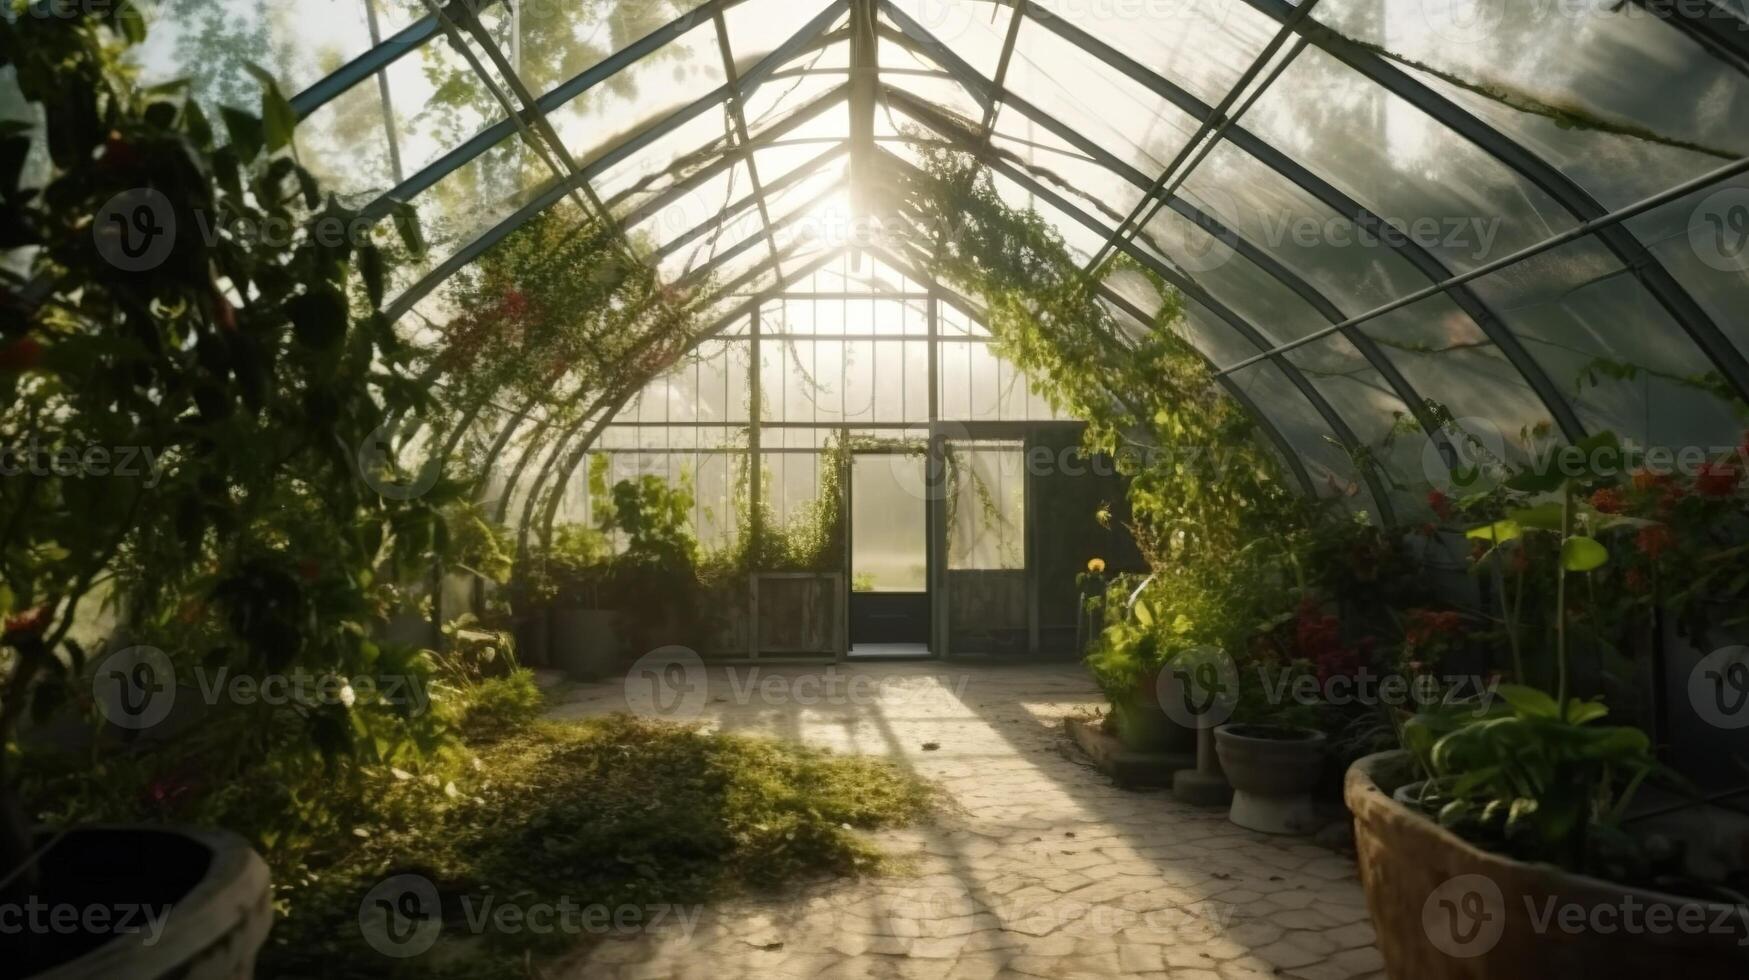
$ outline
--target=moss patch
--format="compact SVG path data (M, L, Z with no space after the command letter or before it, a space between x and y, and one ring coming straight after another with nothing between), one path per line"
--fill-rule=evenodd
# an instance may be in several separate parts
M907 823L927 813L932 795L926 784L883 761L836 756L790 744L742 736L718 735L621 716L579 723L506 724L497 716L476 731L477 775L466 788L408 779L385 790L382 825L355 830L357 845L293 882L281 882L282 917L262 954L261 975L283 977L439 976L476 978L529 976L540 958L568 951L605 933L601 915L646 915L669 906L668 928L679 923L672 910L750 889L766 889L817 874L856 874L879 870L885 859L861 831ZM374 885L400 874L428 879L438 894L444 925L432 950L404 960L385 956L366 943L360 923L360 906ZM508 930L481 918L507 906L521 914L574 907L598 916L592 923L576 911L568 921L579 928L536 932L533 922Z

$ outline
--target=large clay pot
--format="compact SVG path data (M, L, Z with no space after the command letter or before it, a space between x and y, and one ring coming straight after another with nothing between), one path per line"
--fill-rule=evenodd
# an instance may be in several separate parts
M270 880L265 863L242 839L229 832L133 826L79 828L58 839L39 859L40 882L27 897L47 909L75 908L87 915L101 909L107 923L94 930L55 928L52 911L38 917L50 927L0 932L0 951L9 975L49 980L147 980L172 976L184 980L246 980L254 976L254 963L273 923Z
M1127 750L1149 753L1194 753L1196 744L1196 731L1178 723L1162 710L1152 684L1146 684L1137 692L1112 704L1112 732L1117 735Z
M607 610L573 609L560 608L553 611L549 639L549 650L553 665L578 680L593 681L609 677L620 669L621 638L618 626L618 613Z
M1323 770L1326 738L1322 732L1304 728L1262 725L1225 725L1215 729L1216 749L1221 765L1234 793L1229 815L1233 823L1246 828L1274 834L1311 834L1320 827L1316 804L1311 795Z
M1749 935L1749 908L1647 891L1513 859L1477 848L1391 796L1408 775L1403 753L1394 752L1365 757L1349 769L1345 783L1345 798L1354 817L1360 875L1389 977L1410 980L1635 980L1663 976L1708 980L1749 976Z

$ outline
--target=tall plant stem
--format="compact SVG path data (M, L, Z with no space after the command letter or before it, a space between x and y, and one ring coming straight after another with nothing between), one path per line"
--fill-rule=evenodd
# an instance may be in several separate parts
M1565 721L1567 714L1568 665L1567 660L1567 637L1565 607L1567 576L1566 545L1571 535L1573 516L1573 487L1570 481L1563 486L1560 550L1557 559L1556 648L1557 687L1557 703L1561 719Z

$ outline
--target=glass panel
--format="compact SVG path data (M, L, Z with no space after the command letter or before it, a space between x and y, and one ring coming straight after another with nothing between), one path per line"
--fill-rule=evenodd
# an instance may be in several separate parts
M549 119L567 148L581 163L660 122L676 110L724 84L725 78L713 22L707 19L701 25L617 73L610 81L588 90L550 113Z
M1740 176L1694 193L1630 220L1627 225L1709 314L1717 325L1739 349L1749 350L1749 317L1743 316L1743 298L1749 291L1749 177Z
M1615 431L1624 439L1651 445L1734 445L1742 429L1729 404L1716 393L1721 383L1703 354L1634 277L1594 239L1584 238L1474 282L1475 290L1498 309L1509 311L1509 324L1569 399L1589 429Z
M1416 108L1317 49L1307 47L1246 115L1243 125L1383 217L1404 227L1431 220L1441 228L1466 226L1480 220L1496 229L1485 247L1467 238L1453 242L1438 234L1426 245L1450 267L1467 270L1575 225L1573 217L1538 188Z
M1006 86L1058 120L1072 126L1126 163L1154 178L1197 129L1196 123L1152 93L1041 26L1028 21L1021 29Z
M925 497L918 491L923 487L925 460L921 454L902 453L854 454L851 469L851 567L853 587L858 592L924 592L927 588L927 546Z
M1619 205L1669 186L1718 163L1709 161L1749 153L1749 89L1736 69L1714 57L1638 3L1586 0L1575 3L1507 3L1434 5L1403 15L1376 0L1325 0L1315 15L1351 37L1381 46L1420 67L1416 76L1538 151L1609 204ZM1683 144L1720 151L1712 156L1680 149Z
M310 0L296 4L273 3L268 0L161 0L155 6L146 43L129 53L140 69L141 85L154 85L180 78L190 78L195 96L207 105L215 103L255 109L260 106L260 88L244 67L254 62L274 73L285 95L297 93L371 48L364 0ZM378 4L384 37L410 21L395 10L396 4Z
M994 78L999 63L1001 50L1009 25L1011 10L1009 6L957 0L895 0L896 7L923 27L986 78Z
M948 451L947 567L951 570L1019 570L1025 568L1025 455L1023 442L970 441L951 444Z
M1028 14L1040 20L1057 15L1212 105L1220 102L1278 29L1275 21L1235 0L1172 0L1166 3L1087 3L1080 0L1043 0L1029 5Z

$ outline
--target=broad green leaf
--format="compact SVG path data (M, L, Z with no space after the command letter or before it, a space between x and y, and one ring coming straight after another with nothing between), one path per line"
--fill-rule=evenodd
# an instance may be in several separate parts
M1588 572L1606 564L1609 556L1607 551L1597 540L1584 536L1572 536L1563 543L1562 552L1562 559L1564 566L1568 571L1579 572Z
M1575 725L1582 725L1607 716L1608 712L1607 706L1600 702L1594 701L1583 701L1579 699L1571 699L1568 706L1567 717L1568 722Z
M1522 527L1515 521L1506 519L1481 527L1471 529L1466 532L1466 538L1493 542L1497 544L1517 539L1522 536Z
M244 111L227 106L221 106L219 110L239 162L246 165L254 162L261 152L264 140L262 121L257 117Z
M1545 503L1529 508L1515 509L1508 512L1509 519L1524 527L1543 530L1560 531L1563 525L1562 505L1558 503Z
M1515 684L1501 684L1497 689L1497 694L1522 715L1552 718L1559 715L1559 706L1555 700L1546 693L1531 687Z

